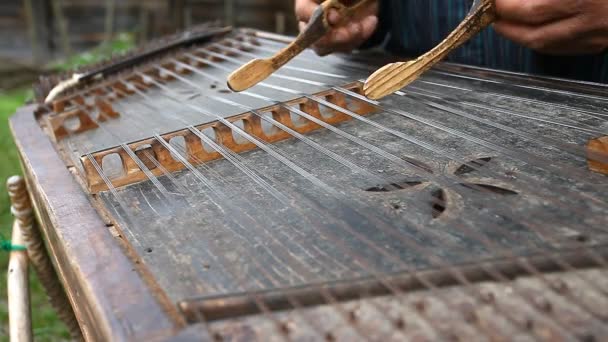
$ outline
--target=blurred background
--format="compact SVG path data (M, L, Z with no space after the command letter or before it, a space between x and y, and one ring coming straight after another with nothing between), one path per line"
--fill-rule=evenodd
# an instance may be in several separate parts
M12 219L5 181L11 175L20 174L19 161L8 126L8 119L16 109L32 98L31 85L40 75L71 69L80 65L92 63L126 51L140 44L165 34L173 33L201 23L220 20L223 24L238 27L250 27L283 34L295 34L296 28L292 0L31 0L0 0L0 233L3 240L11 236ZM31 280L32 309L35 341L68 341L68 334L49 305L45 295L33 274ZM8 341L8 323L6 281L8 253L0 250L0 341Z
M164 34L173 33L201 23L220 20L223 24L241 27L250 27L285 34L294 33L296 26L293 10L293 1L287 0L90 0L1 0L0 5L0 66L2 73L0 88L9 88L15 85L6 83L22 83L34 74L49 67L49 63L60 61L117 39L134 44L144 42Z

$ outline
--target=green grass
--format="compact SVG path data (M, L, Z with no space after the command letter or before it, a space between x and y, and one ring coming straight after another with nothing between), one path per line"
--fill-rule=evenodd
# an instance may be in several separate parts
M104 43L93 49L73 56L65 60L58 63L53 63L51 66L52 69L63 70L70 70L78 67L96 63L115 55L119 55L127 52L134 47L134 34L122 33L116 36L114 40Z
M5 182L9 176L21 174L18 157L8 125L8 118L32 95L30 90L19 89L0 94L0 180L1 184L0 189L0 233L6 238L10 238L13 219L10 213L10 205ZM34 337L36 341L69 341L69 334L48 302L44 291L32 272L30 272L30 284ZM116 40L102 45L88 52L80 54L60 63L53 64L51 68L59 70L68 70L78 66L95 63L117 53L123 53L134 46L133 35L127 34L119 34ZM6 276L8 261L8 253L0 251L0 317L0 341L8 341L8 322Z

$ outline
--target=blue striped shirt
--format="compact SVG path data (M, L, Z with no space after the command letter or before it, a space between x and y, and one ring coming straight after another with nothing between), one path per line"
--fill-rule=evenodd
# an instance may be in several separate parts
M602 54L579 56L551 56L538 53L508 40L499 35L490 27L483 31L479 35L450 54L446 60L453 62L504 70L604 83L608 83L608 52ZM469 11L472 1L468 0L381 0L380 19L379 29L370 43L377 42L387 39L386 49L392 53L405 56L418 56L428 51L440 42L459 24Z

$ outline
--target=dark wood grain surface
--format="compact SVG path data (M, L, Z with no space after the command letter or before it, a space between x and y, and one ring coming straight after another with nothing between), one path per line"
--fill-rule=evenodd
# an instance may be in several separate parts
M125 254L120 246L120 239L113 236L106 224L99 216L34 119L34 106L28 106L20 109L10 120L12 131L21 156L28 183L51 255L85 335L90 340L123 341L160 340L174 334L180 326L179 320L172 316L136 271L136 266Z
M411 271L442 270L436 259L454 267L473 262L502 260L509 254L528 260L535 251L562 256L569 247L580 253L608 243L605 221L605 176L588 172L584 150L585 142L608 129L606 87L537 78L444 64L428 72L403 95L395 95L382 102L382 109L368 117L375 126L355 119L336 126L341 132L319 129L303 138L285 140L238 155L238 161L222 159L168 175L96 195L86 195L78 171L81 156L132 141L241 113L243 108L212 100L208 96L219 96L255 109L270 105L264 100L227 93L213 78L224 78L236 63L225 61L207 70L212 78L191 74L184 76L198 87L167 79L177 101L156 87L112 103L122 116L104 123L97 129L72 135L54 145L63 156L62 160L33 117L33 107L22 108L10 121L52 256L86 335L93 340L199 340L223 336L250 341L259 332L258 339L281 338L271 315L237 318L250 312L238 312L206 325L185 326L184 316L177 311L175 303L212 304L256 291L276 291L328 282L353 283L347 279ZM296 88L284 93L274 88L254 88L254 93L280 101L358 80L377 59L365 55L346 60L331 56L322 62L306 52L298 70L281 70L291 77L270 80L276 87ZM574 286L569 300L579 301L578 294L595 296L579 300L603 315L605 292ZM330 323L341 306L324 305L296 312ZM543 282L533 292L519 291L517 305L504 308L515 315L529 310L518 301L531 299L546 288ZM433 303L451 295L421 290ZM295 161L299 170L266 151L270 149ZM368 325L391 323L365 313ZM370 146L378 146L395 157L377 154ZM563 324L578 326L568 311ZM376 176L372 178L352 167L352 162ZM458 303L439 310L438 321ZM605 268L597 272L598 284L605 279ZM277 46L264 49L251 50L263 55ZM324 71L326 76L311 74L305 70ZM581 275L595 280L595 270ZM453 326L468 324L459 316ZM281 319L291 312L271 313ZM502 284L499 291L511 291L511 286ZM430 326L431 336L440 330ZM557 298L560 307L569 305ZM308 79L322 83L297 82ZM303 118L289 118L302 124ZM328 73L346 76L331 78ZM239 319L246 328L239 330ZM188 317L192 323L200 317Z

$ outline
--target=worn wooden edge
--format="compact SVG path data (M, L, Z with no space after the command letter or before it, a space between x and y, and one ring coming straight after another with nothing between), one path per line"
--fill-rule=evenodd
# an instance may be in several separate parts
M10 127L17 146L37 217L42 224L42 232L45 237L51 257L87 340L127 341L162 340L174 335L184 326L183 318L178 314L173 303L169 303L164 294L152 290L139 273L138 268L127 256L117 239L113 237L107 226L97 213L87 197L70 173L39 126L34 117L35 106L24 106L10 120Z
M541 278L528 275L500 282L492 281L469 284L465 289L461 287L443 287L425 291L413 291L394 296L356 298L350 301L341 303L341 307L331 306L298 307L296 314L291 310L206 323L215 341L267 341L269 336L290 341L507 341L529 341L604 340L606 335L605 320L586 314L583 309L571 304L572 297L580 298L590 310L602 310L603 294L588 283L603 281L607 273L605 269L586 269L582 270L546 274Z
M406 293L417 291L428 291L428 287L421 279L429 282L438 288L455 287L463 286L460 276L472 283L495 281L494 275L487 270L492 270L510 280L531 275L526 266L530 266L542 274L571 272L555 261L563 261L577 270L602 268L603 264L597 262L597 258L606 258L608 252L606 244L586 248L570 249L554 253L539 253L519 258L486 260L479 263L468 263L445 269L420 270L414 273L404 272L385 275L384 282L391 284L391 288L387 288L385 284L372 277L344 280L286 288L279 290L267 290L255 292L255 298L263 300L267 309L274 312L290 310L294 301L301 307L323 306L328 305L326 297L319 292L319 287L330 293L339 302L351 301L361 298L361 293L365 293L367 298L390 295L393 288L397 288ZM180 307L191 323L202 317L209 322L263 314L250 293L244 293L183 299L180 303Z

